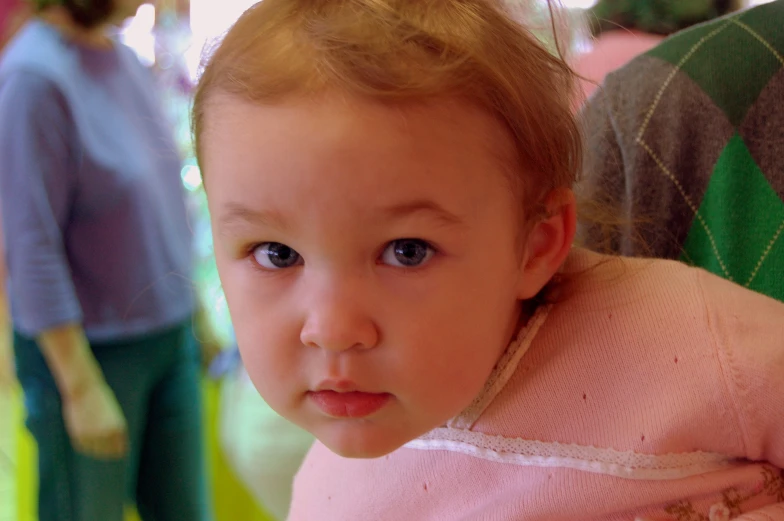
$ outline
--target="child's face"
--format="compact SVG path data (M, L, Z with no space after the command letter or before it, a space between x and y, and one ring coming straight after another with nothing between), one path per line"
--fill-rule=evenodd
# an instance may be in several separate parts
M464 104L443 102L403 108L344 98L326 96L273 106L256 105L225 97L214 100L207 111L207 129L202 138L206 183L214 230L215 254L242 356L255 386L276 411L313 433L332 450L347 457L376 457L392 451L460 413L478 394L513 333L519 316L518 288L522 270L519 246L519 208L503 165L511 160L513 147L502 126L483 112Z

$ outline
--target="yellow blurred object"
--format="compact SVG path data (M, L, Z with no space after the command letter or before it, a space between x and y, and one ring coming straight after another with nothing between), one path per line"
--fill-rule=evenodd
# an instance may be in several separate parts
M18 491L16 484L16 467L18 456L18 434L15 425L15 421L18 415L17 387L7 388L0 385L0 521L17 521Z
M215 521L275 521L262 510L230 470L218 447L217 430L219 384L205 380L203 387L203 392L207 459L215 517ZM20 389L16 391L13 403L11 421L18 425L17 451L15 460L17 464L18 521L36 521L36 499L35 495L36 479L36 455L35 442L23 426L23 407ZM129 511L126 521L140 521L135 512Z
M205 381L203 394L204 400L207 454L216 521L276 521L262 510L229 468L220 450L218 443L218 428L217 423L220 385L210 381Z

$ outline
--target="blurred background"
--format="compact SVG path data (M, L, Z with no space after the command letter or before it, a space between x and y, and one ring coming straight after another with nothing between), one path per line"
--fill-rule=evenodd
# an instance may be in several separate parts
M197 257L195 281L199 297L206 308L221 349L206 356L203 385L210 490L215 517L219 521L238 520L272 520L285 514L285 508L271 503L286 501L288 482L309 442L309 437L288 425L268 410L243 378L233 344L231 324L214 263L207 207L199 170L192 149L188 113L191 96L204 50L214 43L255 0L159 0L141 6L135 16L119 29L117 37L134 50L141 62L155 72L167 114L175 128L183 163L180 177L196 218L193 224ZM36 446L24 427L24 413L20 389L13 389L8 397L0 398L0 521L35 521ZM567 42L575 67L587 80L576 103L578 107L607 72L623 64L630 56L610 52L606 56L598 52L601 35L591 29L591 17L597 2L590 0L562 0L569 13ZM0 0L0 45L4 45L29 15L29 9L22 1ZM640 53L666 35L654 30L649 41L639 37L634 39L641 45L632 52ZM527 11L529 16L546 16L547 6L543 0ZM288 457L274 457L281 444L289 448ZM748 0L738 7L745 8L765 2L761 0ZM628 34L641 28L617 26ZM128 519L136 519L134 512L129 510Z

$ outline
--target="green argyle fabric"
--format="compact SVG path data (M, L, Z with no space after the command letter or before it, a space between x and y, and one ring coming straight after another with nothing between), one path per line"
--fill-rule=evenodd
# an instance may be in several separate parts
M609 76L582 113L587 149L579 191L620 214L621 225L608 231L586 221L581 226L587 246L629 255L681 259L777 299L784 300L784 0L778 0L680 32Z

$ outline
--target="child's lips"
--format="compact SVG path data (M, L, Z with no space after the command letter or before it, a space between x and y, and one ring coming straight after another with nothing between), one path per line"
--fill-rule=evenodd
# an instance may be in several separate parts
M352 381L347 379L327 379L320 382L313 392L327 391L344 392L349 392L360 391L359 385Z
M308 396L323 413L336 418L364 418L377 412L389 402L392 396L387 393L372 393L355 390L343 391L325 389L309 392Z

